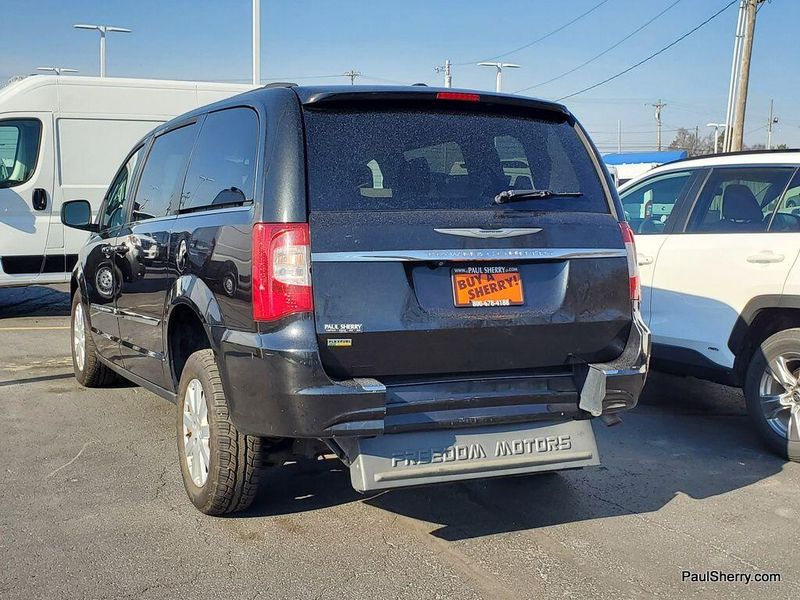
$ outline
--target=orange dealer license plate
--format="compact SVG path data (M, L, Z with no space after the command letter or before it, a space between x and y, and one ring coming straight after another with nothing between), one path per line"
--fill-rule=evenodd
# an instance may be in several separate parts
M452 283L454 303L456 307L478 307L511 306L524 304L521 276L517 267L495 266L479 266L479 267L452 268Z

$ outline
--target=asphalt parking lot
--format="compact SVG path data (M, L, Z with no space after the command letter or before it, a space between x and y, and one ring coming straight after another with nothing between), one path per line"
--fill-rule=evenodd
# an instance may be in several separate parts
M796 536L800 523L800 467L767 453L749 426L739 391L690 379L653 375L639 407L618 427L595 426L603 467L557 474L456 484L362 496L351 489L346 469L332 461L301 461L273 471L255 507L239 518L211 518L198 513L185 497L176 460L174 406L144 390L127 384L104 390L82 389L74 380L69 356L68 295L64 288L34 288L0 291L0 598L342 598L533 598L566 597L587 598L688 597L787 598L800 596L800 563ZM740 574L780 573L780 583L683 583L683 570L699 573L714 570Z

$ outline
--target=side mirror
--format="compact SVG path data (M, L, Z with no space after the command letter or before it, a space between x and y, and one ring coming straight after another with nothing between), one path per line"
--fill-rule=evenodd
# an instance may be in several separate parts
M99 230L99 226L92 222L92 215L91 206L89 202L85 200L73 200L62 203L61 212L61 220L63 224L69 227L86 231L95 232Z

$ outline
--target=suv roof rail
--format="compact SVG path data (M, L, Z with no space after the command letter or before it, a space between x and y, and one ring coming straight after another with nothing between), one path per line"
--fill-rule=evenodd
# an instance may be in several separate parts
M664 164L673 164L681 162L695 160L719 157L733 156L750 155L770 154L779 153L800 153L800 148L785 149L769 149L747 150L726 152L714 153L678 159Z
M299 84L292 82L271 82L263 86L263 89L280 87L285 88L297 87Z

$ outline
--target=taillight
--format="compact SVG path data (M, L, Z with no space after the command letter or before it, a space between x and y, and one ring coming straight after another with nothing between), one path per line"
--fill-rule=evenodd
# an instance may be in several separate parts
M257 321L267 321L276 320L292 314L311 311L313 307L310 267L310 239L308 225L301 223L256 223L253 228L252 247L252 284L253 318Z
M622 222L619 224L626 250L628 265L630 299L635 302L639 301L641 297L641 286L635 244L635 240L633 231L628 222Z

